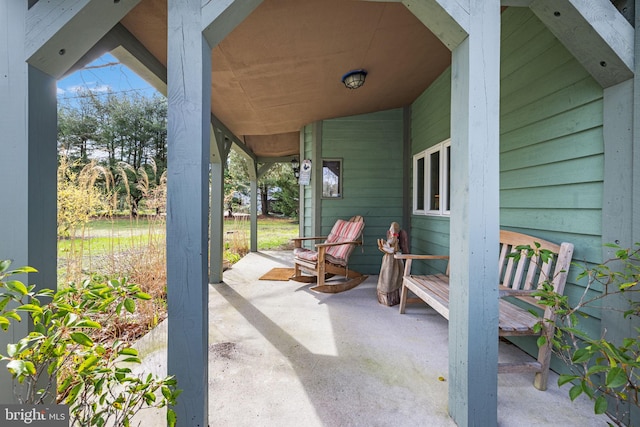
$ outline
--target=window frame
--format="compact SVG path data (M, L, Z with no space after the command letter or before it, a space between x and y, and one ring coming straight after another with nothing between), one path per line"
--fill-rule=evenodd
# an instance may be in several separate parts
M321 193L321 199L327 199L334 200L343 198L343 158L323 158L321 165L322 184ZM337 180L337 189L338 193L334 195L325 195L325 187L326 183L325 178L325 168L328 166L325 166L327 162L336 163L338 167Z
M451 140L449 138L415 154L413 158L413 215L438 216L450 216L450 168ZM437 153L438 155L438 183L437 188L438 206L436 210L431 206L433 197L432 190L432 157ZM420 172L420 161L424 169ZM419 182L419 178L423 178L423 182Z
M426 167L427 161L426 154L426 150L413 155L413 214L420 215L418 214L426 215L426 209L425 209L427 201L425 197L426 193ZM421 160L423 162L421 167L418 165ZM418 182L420 177L422 177L422 182ZM417 173L422 169L422 174ZM421 192L422 197L418 198Z

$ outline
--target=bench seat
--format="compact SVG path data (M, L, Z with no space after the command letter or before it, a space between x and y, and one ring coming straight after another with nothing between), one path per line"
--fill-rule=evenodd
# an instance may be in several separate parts
M499 274L501 282L499 286L499 336L527 336L544 334L549 338L553 332L552 323L543 322L541 332L536 332L535 327L542 319L529 311L533 308L543 314L544 319L555 320L555 315L550 309L539 304L536 298L531 295L543 281L549 281L559 294L563 294L574 245L568 243L559 245L519 233L501 230L500 239ZM423 301L448 320L449 316L449 266L444 274L420 275L411 274L412 262L418 260L445 260L448 256L408 254L397 254L395 258L404 259L405 265L399 311L404 314L408 302ZM499 364L498 369L499 373L535 372L534 386L541 390L546 390L551 356L551 343L548 339L539 349L537 361L532 362ZM553 254L545 263L538 254L527 258L526 250L520 250L520 258L516 260L508 255L513 252L518 252L517 247L524 245L544 251L548 251ZM409 290L418 298L407 298ZM516 299L522 304L514 304Z

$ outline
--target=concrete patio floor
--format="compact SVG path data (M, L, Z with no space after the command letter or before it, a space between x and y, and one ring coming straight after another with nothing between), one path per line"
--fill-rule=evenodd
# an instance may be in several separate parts
M309 290L310 285L289 281L260 281L259 277L274 267L291 267L292 263L289 252L262 252L249 254L223 274L225 283L210 285L209 316L209 426L456 426L447 413L448 387L447 321L426 306L410 306L405 315L400 315L396 307L381 306L376 299L377 276L371 276L357 288L340 294L319 294ZM501 427L532 426L606 426L606 418L593 415L592 404L586 399L568 400L568 386L558 390L557 375L551 373L548 391L540 392L532 386L532 374L500 374L498 391L498 422ZM147 368L151 367L161 375L166 368L166 323L138 343ZM527 356L515 347L501 342L500 357L504 361ZM144 425L151 425L149 416L145 415Z

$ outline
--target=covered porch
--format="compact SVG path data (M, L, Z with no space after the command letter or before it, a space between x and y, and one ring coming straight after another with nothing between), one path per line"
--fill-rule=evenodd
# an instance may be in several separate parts
M401 316L396 307L381 306L376 299L377 276L371 276L357 288L340 294L320 294L309 291L310 286L295 282L258 280L273 267L292 267L290 252L252 252L224 273L224 282L209 285L209 335L208 358L209 380L209 426L295 425L316 426L394 426L427 425L435 427L456 425L448 414L448 324L442 317L425 305L413 305ZM526 426L598 426L607 424L605 418L594 416L591 403L583 398L571 403L566 390L557 388L557 374L552 372L548 391L542 392L533 387L532 374L511 374L498 376L498 425L503 427ZM140 343L142 353L146 353L146 363L160 369L166 369L166 341L167 327L166 323ZM499 359L505 361L530 357L514 346L502 341L499 347Z
M31 0L27 4L8 2L0 10L7 36L1 40L0 57L8 58L0 93L6 101L0 108L7 141L0 162L3 180L13 183L0 189L0 199L11 201L0 213L5 256L40 269L36 282L55 283L56 79L98 50L116 50L149 73L169 99L169 169L167 251L169 327L168 372L177 376L183 393L176 408L180 424L201 426L227 416L219 405L234 405L252 394L240 388L228 396L216 388L216 382L227 379L235 366L216 366L215 375L207 375L215 345L245 338L256 364L242 364L267 409L294 415L296 406L269 400L283 390L305 396L318 423L330 424L327 413L355 416L376 412L382 397L411 391L412 416L439 399L438 412L449 423L447 412L458 425L497 425L496 414L516 413L529 426L537 416L548 415L550 403L539 399L568 402L549 392L542 398L526 379L511 395L528 404L515 407L505 403L503 378L496 379L497 335L496 249L499 227L517 228L545 239L574 241L586 260L602 259L601 243L637 241L638 130L635 30L609 0L445 0L333 1L334 13L325 19L299 5L327 8L325 1L69 0L59 3ZM233 146L251 159L253 198L261 165L293 156L314 161L313 185L304 187L303 235L318 235L339 217L364 215L372 242L398 217L410 232L414 251L451 254L452 291L457 303L449 327L434 316L433 325L378 307L374 297L356 322L337 315L359 313L373 282L342 296L318 297L297 289L301 285L255 283L230 286L232 271L222 280L222 196L225 158ZM451 212L432 213L412 194L418 186L416 167L438 143L445 154L447 138L451 147ZM400 332L370 315L376 309L382 319L416 325L413 336L400 335L403 351L412 351L413 377L388 364L395 348L380 341L370 348L362 340L375 332L388 339ZM342 199L326 200L317 186L323 158L343 160L346 185ZM365 90L347 91L334 76L361 66L370 72ZM232 313L258 336L225 323L218 316ZM420 55L425 59L421 67L407 67L416 74L395 74L399 67ZM276 372L283 369L281 390L257 375ZM413 96L395 99L403 82L417 82ZM294 143L283 151L263 152L275 139ZM358 399L347 385L357 373L363 377ZM365 253L356 264L375 271L377 260ZM349 18L337 28L353 30L353 34L335 39L337 17ZM425 353L449 372L418 364ZM287 40L301 50L283 49L292 56L265 49L284 46ZM301 115L310 106L329 106L319 114ZM206 301L217 294L222 303L212 312ZM280 364L261 365L268 353L280 358ZM321 73L311 54L322 64L342 63ZM351 39L362 39L358 50L343 50ZM388 374L398 371L410 378L411 386ZM241 106L232 101L245 99L231 88L252 93ZM372 123L367 134L351 118ZM405 44L392 39L410 27ZM424 339L437 329L447 340ZM577 412L575 420L592 412L589 404ZM385 417L401 412L393 406L384 406ZM308 76L307 84L289 85L300 76ZM374 384L384 384L381 394L369 393ZM415 39L427 43L419 48L407 47ZM323 310L316 322L306 323L318 309ZM345 5L357 8L352 15L344 15ZM616 325L604 313L603 326ZM324 409L333 401L345 409ZM285 121L282 128L271 128L277 119ZM359 402L366 406L360 411L349 409ZM370 49L378 39L384 41L378 50ZM233 62L219 52L234 52ZM294 329L307 323L310 333ZM429 424L422 412L418 425ZM388 197L381 204L381 188ZM306 89L296 95L291 87ZM249 417L236 421L254 423Z

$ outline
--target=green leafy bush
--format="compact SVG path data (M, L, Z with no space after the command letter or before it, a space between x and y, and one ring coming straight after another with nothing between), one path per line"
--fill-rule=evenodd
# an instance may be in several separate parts
M586 316L583 311L587 307L597 307L610 298L623 298L627 305L626 309L620 311L620 322L632 322L637 323L640 312L640 302L631 297L640 290L640 244L636 243L635 247L626 249L614 244L605 245L615 250L614 257L600 264L593 266L586 266L573 263L572 265L581 269L576 280L586 280L586 287L582 296L576 303L571 304L568 297L555 293L548 279L535 294L542 304L552 308L557 316L555 322L556 330L552 337L540 337L539 346L551 338L554 353L563 360L569 369L569 373L561 374L558 381L559 386L570 385L569 396L573 400L584 393L594 402L594 412L598 414L606 414L614 425L624 426L628 419L630 405L640 409L639 389L640 371L640 328L634 328L635 335L615 341L606 336L606 332L596 338L590 336L580 329L580 319ZM588 292L596 287L602 289L598 296L587 298ZM534 251L538 250L522 246L519 250ZM549 318L540 320L549 323Z
M11 276L35 272L30 266L9 270L11 262L3 259L0 263L0 327L6 331L12 323L29 316L34 324L33 331L16 343L7 345L6 354L0 355L11 375L22 386L16 388L18 402L26 404L40 404L56 400L69 406L72 421L82 426L101 426L105 425L128 426L133 416L142 408L161 408L174 404L179 393L176 389L176 379L172 377L158 378L153 375L135 375L129 365L141 363L137 351L119 340L108 344L94 341L91 332L102 328L105 323L126 313L134 314L137 300L148 300L150 296L140 291L139 287L123 279L103 281L89 279L78 285L73 284L54 292L50 289L35 290L34 284L28 286ZM175 414L171 408L167 408L168 425L175 425ZM57 376L59 381L56 389L54 380Z

